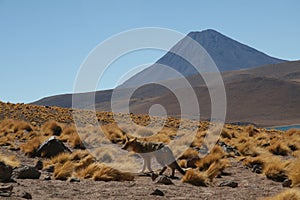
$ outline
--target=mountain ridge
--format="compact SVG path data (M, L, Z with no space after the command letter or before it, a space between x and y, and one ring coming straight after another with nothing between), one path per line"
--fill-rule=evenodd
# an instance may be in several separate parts
M300 109L299 105L300 93L300 60L272 65L266 65L250 69L237 70L228 72L222 72L222 76L224 81L227 98L227 111L226 122L230 123L243 122L249 122L257 124L261 126L286 125L299 123L300 119ZM178 109L179 105L174 98L169 90L160 88L154 85L148 85L138 90L134 93L130 103L131 112L136 113L148 113L150 106L157 103L167 107L170 115L178 115L179 111ZM199 75L187 77L187 78L197 93L198 101L200 103L201 119L208 119L210 115L210 100L207 88ZM72 107L72 94L45 98L31 104L53 106ZM97 91L95 95L96 109L104 111L111 111L110 98L113 90L108 90L104 91ZM177 80L167 80L171 81L169 84ZM120 104L125 103L121 101Z
M147 83L160 81L177 78L179 77L171 74L161 66L167 66L177 71L185 77L197 74L199 73L189 62L178 55L183 55L179 52L184 52L189 55L189 58L195 58L201 56L208 57L207 54L209 55L221 72L228 71L251 68L268 64L276 64L286 62L286 60L278 59L270 56L253 48L239 42L212 29L201 31L195 31L191 32L176 44L163 56L152 65L125 81L120 87L130 87ZM194 49L198 47L192 43L191 39L201 45L207 52L200 51L201 55L197 54L199 51L194 52ZM199 66L208 65L214 65L211 63L200 63L201 61L196 62Z

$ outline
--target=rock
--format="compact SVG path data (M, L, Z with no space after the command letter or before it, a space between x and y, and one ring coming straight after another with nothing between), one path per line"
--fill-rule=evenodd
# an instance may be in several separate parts
M36 168L28 166L23 166L19 168L13 170L13 176L11 177L18 179L39 179L39 178L41 174Z
M13 187L12 185L9 185L5 186L0 186L0 196L5 197L10 197L12 193Z
M51 176L47 175L44 177L44 180L51 180Z
M54 165L52 165L48 166L45 170L47 172L53 173L55 168Z
M258 174L261 174L262 172L262 165L255 164L254 166L253 164L252 172L254 172Z
M290 179L286 179L282 182L282 186L285 187L291 187L292 181Z
M32 199L32 195L30 193L23 191L21 192L20 193L18 196L25 199Z
M12 174L13 169L12 168L11 166L7 165L3 162L0 161L0 182L5 182L10 181Z
M236 156L240 156L240 154L236 148L226 144L227 143L220 141L222 142L218 142L218 145L222 147L224 151L224 152L229 153L233 152L235 155Z
M175 184L171 181L172 180L167 177L163 176L161 177L160 177L156 183L161 184L168 185L170 185Z
M233 188L234 188L238 187L238 183L233 181L225 181L221 183L220 182L219 187L223 187L227 186Z
M71 177L67 180L70 182L80 182L80 179L75 177Z
M151 195L164 196L164 194L161 190L157 189L155 189L151 194Z
M43 161L42 160L38 160L35 166L35 169L40 170L44 169L43 168Z
M154 181L155 181L158 176L157 174L153 173L152 173L151 177L153 182Z
M64 145L62 141L58 140L55 136L53 136L51 137L40 145L37 150L37 152L36 150L37 156L41 156L44 157L51 158L63 152L70 152L71 154L71 151Z

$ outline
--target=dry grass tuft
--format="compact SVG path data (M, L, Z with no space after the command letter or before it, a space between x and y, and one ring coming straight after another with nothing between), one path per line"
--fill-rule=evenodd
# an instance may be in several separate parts
M241 154L245 156L249 156L254 157L259 155L259 148L256 146L251 142L248 142L239 144L236 145L238 150Z
M272 197L268 197L263 200L299 200L300 198L300 193L299 189L288 189Z
M42 126L41 130L43 134L43 135L47 136L51 135L52 137L52 135L59 136L61 135L62 129L60 125L55 121L53 120L51 120L47 122Z
M81 177L85 179L92 178L96 171L100 170L100 169L102 166L102 164L98 163L94 162L96 163L93 163L89 165L85 168L83 168L80 170L76 172L76 175L79 177Z
M25 143L20 145L20 148L25 154L26 155L30 157L35 157L36 155L36 151L39 146L46 138L42 136L36 136L29 140Z
M211 153L202 158L198 161L196 161L195 165L198 167L200 171L204 171L208 169L211 165L212 164L215 162L216 162L220 160L224 157L224 153L219 152L217 153Z
M70 162L72 161L68 161L62 164L57 164L55 167L54 173L53 175L55 179L60 180L66 180L70 177L71 177L74 170L74 163Z
M207 184L207 180L205 175L204 172L200 172L199 170L194 169L190 169L186 171L186 173L182 178L182 182L185 183L189 183L196 186L206 186L204 187L208 186Z
M123 142L123 141L125 137L126 133L115 124L113 123L114 124L110 124L101 126L101 130L102 129L104 134L111 142L115 144Z
M116 169L103 165L102 165L100 169L96 171L95 172L92 178L96 181L132 181L134 180L134 176L130 173L126 172L122 172Z
M223 128L221 134L219 135L223 138L229 138L227 139L235 138L236 137L234 133L235 132L232 132L229 130L225 128Z
M293 163L292 161L288 167L287 165L288 176L289 178L292 182L291 186L294 187L299 187L300 185L300 170L299 165L300 167L300 160L299 158L295 160L293 160Z
M153 135L154 135L154 133L151 129L145 128L140 128L136 130L135 134L140 137L149 137Z
M281 182L288 178L288 173L286 169L288 163L284 162L270 162L263 168L263 172L266 176L268 178L274 181Z
M14 168L18 167L20 166L20 162L17 160L15 156L5 156L1 154L0 155L0 162L6 163L5 164L10 166Z
M29 132L33 130L30 124L24 121L19 121L15 120L14 123L13 129L15 133L19 131L23 131L24 130Z
M247 135L250 137L252 137L258 134L259 132L259 130L252 125L250 125L245 128L245 132L249 134Z
M191 169L187 170L185 175L183 176L182 181L182 182L187 183L198 186L209 186L209 185L213 180L216 177L220 174L224 168L228 166L228 163L226 162L217 161L213 163L212 163L208 169L204 172L202 172L197 169Z
M290 153L291 153L291 149L287 146L285 142L281 141L278 141L267 148L269 151L275 155L279 155L286 156Z
M79 149L85 149L85 147L81 139L76 130L76 127L73 125L69 125L63 130L59 137L60 140L64 142L68 142L72 148Z

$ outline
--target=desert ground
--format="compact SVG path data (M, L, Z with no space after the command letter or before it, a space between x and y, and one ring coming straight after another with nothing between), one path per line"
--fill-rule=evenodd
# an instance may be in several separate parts
M6 103L0 102L0 199L121 199L253 199L300 199L300 134L300 130L279 131L249 126L237 126L226 123L218 136L217 144L208 151L206 147L206 137L214 125L207 122L193 122L181 119L170 118L160 127L150 121L149 115L131 115L130 117L138 125L132 126L127 124L124 116L124 124L117 124L114 120L114 114L110 112L97 112L94 118L90 118L93 112L54 107ZM171 173L169 169L162 175L158 175L159 166L154 162L154 172L144 173L138 172L142 166L142 158L131 152L120 150L125 136L147 142L162 142L170 145L177 137L186 138L184 135L194 131L195 134L191 141L182 140L177 144L189 146L181 153L177 147L172 148L178 163L185 171L185 176L177 172L175 178L169 177ZM49 138L55 139L56 148L48 144ZM74 120L72 113L81 112L80 117ZM150 120L160 122L159 118L152 117Z

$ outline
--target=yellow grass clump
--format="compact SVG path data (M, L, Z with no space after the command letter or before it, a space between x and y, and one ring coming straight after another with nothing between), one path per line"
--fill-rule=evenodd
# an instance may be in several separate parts
M286 168L289 163L290 162L268 162L264 168L263 167L263 172L266 176L268 178L274 181L281 182L288 178L288 173L286 169Z
M64 142L68 142L72 148L79 149L85 149L85 147L81 139L76 130L75 126L71 125L70 125L63 129L63 130L59 137L60 140Z
M35 137L34 137L30 139L25 143L20 145L20 148L25 154L26 155L30 157L34 157L36 155L36 151L40 144L44 141L45 141L46 137L42 136L37 136Z
M286 156L291 153L291 152L290 148L286 145L286 143L282 141L278 141L267 148L269 151L275 155L279 155Z
M299 169L300 164L300 160L298 157L297 159L292 161L288 167L287 165L288 177L292 182L291 186L294 187L299 187L300 185L300 167Z
M60 180L66 180L70 177L71 177L74 170L74 166L75 167L73 162L69 161L66 162L62 164L57 164L54 169L55 169L53 175L55 179Z
M132 181L134 180L134 176L131 173L127 172L122 172L116 169L112 168L108 166L103 165L99 170L95 171L92 178L96 181Z
M198 161L197 160L195 164L199 169L200 171L204 171L208 169L213 163L218 161L222 159L225 155L222 149L220 150L221 147L217 146L215 146L209 154L202 158Z
M215 161L217 162L212 163L208 169L204 172L202 172L197 169L191 169L187 170L185 175L182 178L182 182L187 183L189 183L196 186L207 186L212 182L215 177L219 175L224 168L225 167L224 164L219 161Z
M0 155L0 162L6 163L5 164L10 166L14 168L18 167L20 166L20 162L17 160L15 156L5 156L1 154Z
M272 197L268 197L263 200L299 200L300 198L300 190L298 189L288 189Z

